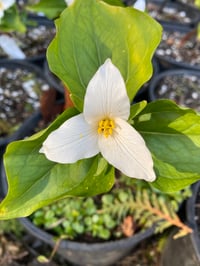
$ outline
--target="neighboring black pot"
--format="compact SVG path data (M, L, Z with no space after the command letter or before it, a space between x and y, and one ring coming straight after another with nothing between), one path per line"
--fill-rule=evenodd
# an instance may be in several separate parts
M44 63L44 74L46 78L52 86L53 87L62 94L64 94L64 89L65 91L63 84L61 80L59 80L59 78L50 71L49 66L47 60L45 60Z
M119 240L113 241L109 241L102 243L88 244L90 243L83 243L67 240L62 240L58 248L57 253L62 256L66 260L74 265L81 266L102 266L113 265L121 259L127 255L140 243L154 234L154 227L146 230L144 232L140 232L131 237ZM52 248L55 247L55 238L48 233L37 227L27 218L20 218L20 222L29 233L36 238L51 246Z
M169 1L176 2L180 2L188 5L194 9L195 9L199 12L200 11L196 4L194 3L197 1L191 0L171 0Z
M52 89L51 86L47 80L44 76L41 70L41 69L34 65L24 61L20 60L7 60L3 61L0 61L0 71L4 68L14 70L20 68L18 69L26 70L31 73L32 73L37 77L43 82L44 82L46 88L44 89ZM3 151L5 147L10 141L22 138L26 136L26 129L28 129L29 125L31 126L30 127L35 127L35 122L34 113L37 112L38 108L36 110L34 106L32 113L24 118L24 121L22 118L21 124L17 130L9 135L5 135L4 137L0 137L0 153L2 148ZM38 99L35 100L39 103L37 104L40 105L40 97L38 94ZM41 96L43 92L41 88ZM30 123L32 120L32 126ZM1 83L1 87L3 88L2 85ZM57 96L60 97L60 95ZM15 98L17 97L16 95Z
M38 125L38 123L42 118L40 111L36 111L36 112L26 119L16 132L15 132L11 135L5 138L0 138L0 156L3 155L5 149L8 144L13 141L25 138L27 136L32 134L33 133L33 129Z
M38 50L38 54L34 55L26 55L25 61L35 64L40 67L42 68L44 63L44 61L46 58L46 50L49 44L53 38L54 36L54 32L56 32L54 23L50 20L37 16L29 16L27 22L28 26L27 27L27 31L24 33L16 33L19 36L24 36L23 39L28 41L27 42L25 40L22 44L22 48L20 45L21 50L26 54L28 50L29 52L34 49L35 49L37 43L36 40L38 32L38 29L44 26L44 31L49 33L52 32L52 38L48 40L41 40L40 43L40 47ZM2 60L9 60L9 58L5 56L0 58L0 63L1 61ZM28 36L32 34L30 34L31 29L32 31L33 36L31 41ZM22 42L19 37L19 43ZM18 39L17 35L15 39ZM46 42L44 46L43 47L44 42ZM21 59L22 62L25 59ZM14 34L15 37L15 33L12 34ZM12 60L15 58L11 59Z
M163 37L155 53L155 57L156 57L162 69L167 70L165 69L184 68L189 69L196 70L200 71L200 59L199 52L198 52L200 48L197 48L197 55L199 58L199 63L195 63L183 61L181 58L177 59L177 56L176 49L180 49L180 53L184 54L183 52L183 48L175 48L174 49L172 44L170 44L168 49L164 50L162 48L162 43L166 37L165 38L164 33L169 34L173 33L174 34L175 32L183 34L182 36L186 36L186 35L190 36L191 40L191 47L184 48L186 49L192 53L194 50L195 45L198 45L198 43L192 40L195 38L195 29L193 29L186 27L181 27L170 25L163 24ZM172 40L177 42L177 37L173 37ZM170 49L173 48L172 51L170 53L169 49ZM192 57L188 55L188 59Z
M175 26L182 27L196 27L200 19L200 11L187 4L177 1L171 1L165 0L161 1L157 0L149 0L151 1L147 1L147 10L148 14L155 18L155 19L163 25L170 25L173 27L177 27ZM182 20L182 17L185 13L185 21ZM154 5L156 9L155 12L152 7ZM163 16L164 14L166 18L162 18Z
M35 133L35 129L37 128L39 123L42 119L42 116L40 111L38 109L37 111L33 113L30 117L28 117L17 131L10 136L6 137L8 138L0 139L0 185L0 197L4 197L6 195L7 191L7 187L5 171L3 165L3 155L5 151L8 144L14 141L22 139Z
M30 21L31 21L40 27L41 26L42 26L46 27L48 32L51 31L55 31L56 34L55 26L53 21L48 19L44 17L34 15L30 16L32 15L29 16ZM46 50L49 44L52 40L54 36L53 35L51 40L50 38L48 41L48 43L38 55L32 56L27 57L26 60L37 65L42 68L45 60L46 60ZM37 28L37 26L32 26L32 28ZM31 29L31 26L30 27Z
M195 109L200 112L200 72L192 70L184 69L173 69L164 71L153 77L150 83L149 88L149 98L151 102L158 99L170 99L174 101L178 104L191 108ZM176 94L176 88L179 91ZM177 82L177 86L176 86L175 79ZM186 81L189 83L188 87Z
M193 233L190 234L184 237L179 238L175 240L172 237L172 235L169 237L163 250L161 262L161 266L200 266L200 182L196 182L192 187L192 196L187 200L186 205L186 221L189 226L193 229Z
M145 2L147 3L146 7L147 13L155 19L162 24L166 25L170 25L173 27L195 27L198 23L200 19L200 12L198 9L191 6L185 3L179 2L181 1L158 0L149 0ZM137 0L125 0L123 1L126 6L133 6L136 1ZM183 21L183 15L185 15L185 21ZM165 16L165 18L162 17Z

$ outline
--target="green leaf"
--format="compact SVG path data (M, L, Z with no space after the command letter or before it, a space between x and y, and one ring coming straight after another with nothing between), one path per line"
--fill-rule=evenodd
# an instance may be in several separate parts
M38 262L41 263L49 263L50 262L48 258L43 255L39 255L37 258Z
M71 164L60 164L47 160L45 156L39 152L43 142L52 130L54 130L61 125L64 121L68 119L76 113L75 109L69 109L59 116L55 122L50 125L47 129L27 139L21 141L17 141L9 144L4 157L4 161L9 187L7 195L0 205L0 219L7 219L29 215L37 209L67 196L90 196L108 191L112 186L114 182L114 169L110 166L98 155L92 158L78 161L77 163Z
M12 31L16 31L24 33L26 31L26 27L24 22L22 20L18 11L15 4L12 7L5 11L3 18L0 21L0 30L3 31L7 32Z
M33 5L26 6L26 8L29 12L30 11L38 13L40 12L50 19L54 19L58 17L59 17L60 13L67 7L67 3L66 5L65 0L40 0L40 1ZM122 0L102 0L105 2L111 5L118 6L124 6L124 4L120 1Z
M194 110L177 106L174 102L167 100L158 100L147 105L145 109L134 119L134 127L141 133L145 140L147 145L151 152L153 157L155 170L157 177L156 181L151 184L162 191L169 192L179 190L195 182L200 179L200 139L199 135L200 129L200 116Z
M42 12L47 17L50 19L53 19L59 16L60 14L67 6L64 0L40 0L39 2L33 5L26 6L27 10L34 12Z
M121 0L103 0L104 2L110 4L110 5L119 6L124 6L124 5Z
M131 105L129 118L129 122L131 122L132 119L136 116L146 107L147 103L144 99L143 101L136 103L132 105Z
M85 1L77 0L73 5L66 9L64 11L56 22L57 32L56 36L51 43L47 51L47 57L51 71L57 75L66 85L72 94L72 99L79 99L75 103L78 110L82 111L85 92L87 85L99 67L104 63L107 58L111 58L112 62L118 67L125 81L130 101L135 96L138 90L152 75L152 68L151 59L155 50L161 39L161 26L147 14L134 9L108 5L102 1L90 0Z

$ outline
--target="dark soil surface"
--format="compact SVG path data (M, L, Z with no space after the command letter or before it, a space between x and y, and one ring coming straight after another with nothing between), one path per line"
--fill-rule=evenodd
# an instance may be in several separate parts
M154 18L160 21L163 21L172 23L176 23L184 25L190 25L193 21L193 16L191 16L190 12L188 12L187 8L177 5L177 3L176 2L164 1L155 2L153 1L149 1L147 5L147 10L148 14L152 16Z
M0 108L0 137L8 135L16 130L26 118L27 118L35 111L39 109L40 105L40 98L43 92L49 90L49 86L47 82L35 73L23 68L17 67L13 69L9 69L4 67L0 67L0 99L1 103Z
M168 31L164 30L162 40L159 46L156 51L156 55L160 58L165 58L172 61L181 62L190 65L191 67L194 66L199 68L200 70L200 39L198 42L196 35L197 34L196 30L192 30L188 32L172 31Z
M188 75L186 73L184 76L179 74L180 75L173 75L167 76L161 79L157 85L155 89L155 96L158 98L163 98L170 99L174 101L178 104L182 106L193 108L198 111L200 111L200 77Z
M10 37L12 37L18 45L20 48L25 54L27 58L32 58L40 56L45 55L46 50L50 42L53 38L55 35L55 28L51 22L47 24L43 22L43 24L36 26L32 26L27 28L27 32L26 33L22 33L16 32L10 33ZM7 58L7 56L4 51L0 48L0 58ZM36 21L32 21L29 23L36 24L38 23Z

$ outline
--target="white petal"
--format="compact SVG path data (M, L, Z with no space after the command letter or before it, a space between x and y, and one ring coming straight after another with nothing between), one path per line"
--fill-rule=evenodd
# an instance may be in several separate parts
M134 8L144 12L146 8L146 1L144 0L137 0L133 6Z
M45 154L48 159L55 162L62 163L73 163L81 159L89 158L95 155L99 152L97 141L98 137L97 132L86 123L82 114L78 114L80 115L75 116L68 120L64 123L56 130L51 133L44 142L40 152Z
M99 149L103 156L108 162L119 170L127 176L145 180L148 181L154 181L156 177L153 168L153 161L150 152L146 146L144 141L140 134L133 128L127 122L120 119L116 119L115 122L117 126L116 127L114 134L106 138L103 135L99 137Z
M15 2L15 0L4 0L2 1L3 7L4 11L5 10L11 7Z
M103 117L108 117L110 118L119 117L125 120L127 120L129 116L130 108L130 103L123 78L118 68L113 65L110 59L107 59L103 65L98 69L96 73L90 81L87 88L84 103L84 112L85 119L89 122L97 121Z
M67 5L67 6L71 5L74 1L75 0L65 0L65 1Z

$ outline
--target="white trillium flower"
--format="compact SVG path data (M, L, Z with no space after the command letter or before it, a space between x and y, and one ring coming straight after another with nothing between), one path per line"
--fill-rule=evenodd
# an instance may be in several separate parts
M15 2L15 0L0 0L0 20L4 15L4 11L11 7Z
M65 0L65 2L67 5L67 6L71 5L74 1L75 0Z
M98 70L90 81L87 88L84 101L84 109L82 113L71 118L65 122L56 130L51 133L44 142L40 152L44 153L48 160L60 163L73 163L81 159L93 157L100 152L107 161L127 176L150 181L154 181L156 177L153 168L153 163L151 155L141 135L127 122L130 112L130 102L127 93L124 81L119 71L108 58L105 62Z

